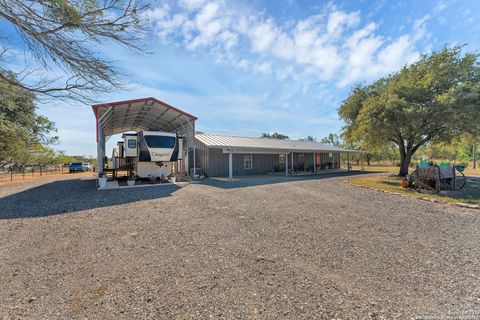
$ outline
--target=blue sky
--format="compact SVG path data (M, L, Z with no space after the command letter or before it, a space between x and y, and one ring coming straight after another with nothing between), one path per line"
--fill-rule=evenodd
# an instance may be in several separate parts
M197 116L197 129L209 133L258 136L263 132L282 132L293 138L302 138L308 135L320 138L331 132L338 133L343 125L337 115L337 109L355 83L372 81L418 59L419 54L437 50L446 44L467 43L466 51L476 51L480 43L480 1L452 1L446 0L398 1L308 1L280 0L274 1L183 0L179 1L157 1L147 15L153 30L145 42L152 54L140 55L115 45L105 45L103 52L110 59L115 60L130 88L100 97L98 102L104 102L153 96ZM95 155L95 119L89 106L50 101L39 106L39 111L57 123L60 141L56 149L65 150L71 154ZM109 143L115 143L115 136Z

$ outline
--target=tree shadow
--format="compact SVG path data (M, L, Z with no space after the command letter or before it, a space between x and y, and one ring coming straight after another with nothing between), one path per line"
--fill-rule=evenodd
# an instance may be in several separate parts
M246 176L234 177L234 181L227 181L226 178L211 178L203 180L202 184L224 189L233 189L264 185L269 185L281 183L286 183L296 181L321 180L332 179L340 177L351 177L366 174L372 174L380 172L367 171L369 172L361 171L350 171L348 172L342 172L328 173L316 175L288 176L289 177L276 175Z
M85 180L77 179L56 181L42 185L0 198L0 219L10 219L40 217L69 213L91 209L125 204L145 200L156 199L171 196L173 192L177 191L180 187L176 185L162 185L137 188L102 190L96 190L96 181L93 179Z

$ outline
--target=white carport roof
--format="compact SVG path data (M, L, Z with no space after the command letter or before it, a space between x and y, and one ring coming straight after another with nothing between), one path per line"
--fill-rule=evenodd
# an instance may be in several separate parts
M184 132L193 128L196 117L153 97L91 105L97 121L97 142L100 129L104 137L128 131L139 131L144 130L174 132Z
M270 153L295 152L360 152L357 150L351 150L339 148L334 146L317 142L297 140L285 140L262 138L218 135L217 135L198 133L196 135L196 139L208 147L213 148L217 148L228 149L233 152L263 152Z

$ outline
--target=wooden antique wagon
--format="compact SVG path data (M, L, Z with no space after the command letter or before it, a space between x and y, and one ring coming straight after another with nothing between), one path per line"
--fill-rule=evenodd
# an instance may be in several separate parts
M430 164L420 163L414 172L409 176L409 187L421 193L431 194L438 193L441 191L457 191L461 189L465 186L465 177L460 166L458 166L447 164L434 165Z

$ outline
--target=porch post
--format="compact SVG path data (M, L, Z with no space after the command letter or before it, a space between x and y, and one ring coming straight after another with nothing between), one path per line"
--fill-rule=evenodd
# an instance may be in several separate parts
M229 181L232 181L233 179L233 155L232 151L229 151Z
M288 153L286 153L285 156L285 176L288 176Z
M293 173L294 171L294 152L291 152L291 167Z
M313 173L316 173L316 154L314 151L313 156Z

